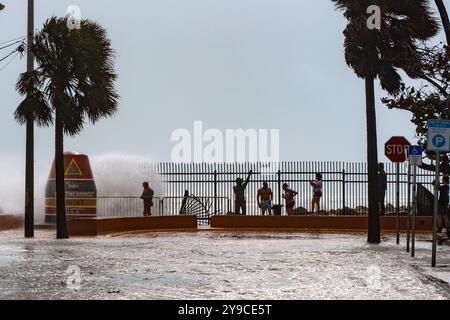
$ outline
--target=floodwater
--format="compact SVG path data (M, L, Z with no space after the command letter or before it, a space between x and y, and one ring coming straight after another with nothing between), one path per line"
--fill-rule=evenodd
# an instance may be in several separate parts
M244 233L209 231L186 233L162 233L140 234L91 238L75 238L61 241L53 240L54 234L49 231L39 231L35 240L22 239L19 231L0 232L0 298L5 299L428 299L450 299L450 285L441 279L450 274L450 246L439 246L439 268L433 270L429 269L431 243L422 238L417 244L417 258L410 258L402 246L398 247L392 237L384 238L382 245L368 245L363 234L272 233L264 232L250 232Z

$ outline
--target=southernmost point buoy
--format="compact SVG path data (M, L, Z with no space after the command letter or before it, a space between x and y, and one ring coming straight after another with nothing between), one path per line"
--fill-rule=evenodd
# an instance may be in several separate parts
M84 217L96 217L96 202L97 192L95 183L88 156L75 152L64 152L64 162L65 194L66 215L71 218ZM45 195L45 223L56 223L56 201L55 170L55 163L53 163L47 183Z

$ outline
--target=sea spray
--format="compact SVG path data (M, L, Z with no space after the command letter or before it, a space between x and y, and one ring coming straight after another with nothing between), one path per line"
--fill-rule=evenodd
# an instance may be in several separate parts
M0 213L17 214L23 213L24 201L24 187L25 181L24 176L25 168L23 159L15 159L11 157L0 157L0 168L2 169L2 173L0 181Z
M91 156L91 164L97 188L98 197L140 196L142 192L142 182L148 181L155 193L155 196L160 196L162 191L161 180L159 176L156 172L152 172L151 167L152 161L150 157L110 153L111 154L95 155Z
M142 183L145 181L149 182L155 193L155 197L162 197L162 193L161 180L158 174L153 170L154 167L150 157L132 155L118 154L105 154L91 157L91 164L97 188L97 217L118 216L138 216L142 215L142 200L139 198L142 192ZM153 214L159 214L159 202L154 201L155 205Z
M142 182L149 181L155 192L155 196L161 196L162 191L161 180L158 174L151 171L152 165L151 157L145 156L113 153L90 156L92 168L98 192L98 196L106 197L110 197L114 196L119 197L128 196L139 197L142 191ZM2 156L0 159L0 167L3 172L0 181L0 213L24 215L25 169L25 159L18 157L10 157ZM51 167L53 159L47 161L40 161L35 167L35 223L42 223L44 220L44 209L45 187Z

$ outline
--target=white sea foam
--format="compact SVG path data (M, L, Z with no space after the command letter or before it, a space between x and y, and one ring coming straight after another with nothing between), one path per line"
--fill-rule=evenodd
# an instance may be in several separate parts
M90 160L98 192L98 196L139 196L142 191L142 183L146 181L150 182L151 186L155 192L155 196L161 195L162 188L159 175L151 170L152 159L148 156L131 155L114 153L90 156Z
M159 175L151 171L151 165L152 161L151 157L146 156L112 153L89 156L99 196L139 196L142 191L142 182L149 181L155 192L155 196L160 195L162 190ZM2 156L0 159L0 167L3 173L0 182L0 213L16 214L20 215L24 213L25 166L25 162L24 158ZM52 164L49 160L44 162L35 167L35 212L36 222L43 221L45 191L45 187L50 169Z

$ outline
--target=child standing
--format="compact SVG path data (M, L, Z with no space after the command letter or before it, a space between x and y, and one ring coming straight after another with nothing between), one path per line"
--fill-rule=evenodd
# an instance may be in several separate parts
M322 174L320 173L316 173L315 178L315 180L311 180L310 183L313 189L312 208L312 212L314 213L316 205L317 207L317 212L321 211L320 210L320 201L323 195L322 190L323 185L322 178Z

